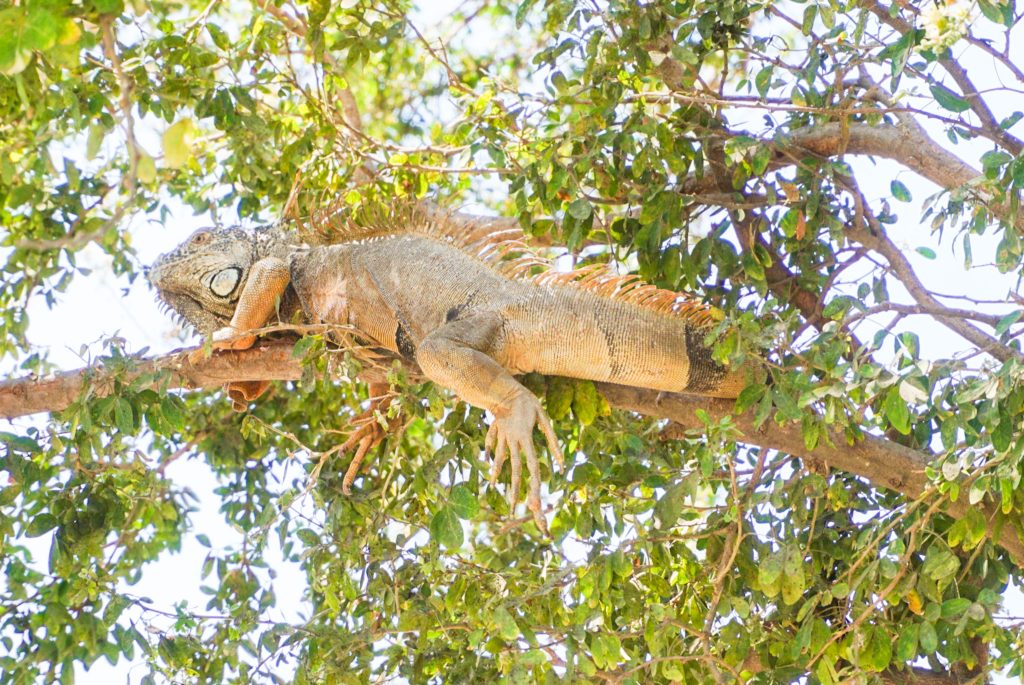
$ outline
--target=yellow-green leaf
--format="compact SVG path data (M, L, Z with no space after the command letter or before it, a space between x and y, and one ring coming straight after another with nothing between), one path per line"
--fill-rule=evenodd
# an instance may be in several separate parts
M156 180L157 171L154 159L146 152L140 150L136 171L137 180L143 183L151 183Z
M598 406L598 394L595 386L592 381L578 381L575 385L572 402L572 411L581 424L588 425L592 423L596 417Z
M192 142L195 129L195 125L191 118L186 118L178 121L168 128L163 135L164 164L171 168L180 168L188 162L192 155Z
M86 157L90 160L95 159L99 151L104 138L106 134L106 128L98 124L94 124L89 127L86 145Z

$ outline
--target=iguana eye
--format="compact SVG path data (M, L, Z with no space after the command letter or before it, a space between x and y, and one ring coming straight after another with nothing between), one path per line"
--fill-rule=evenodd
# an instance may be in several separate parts
M194 245L200 245L204 244L208 242L212 236L208 231L201 231L194 234L189 242Z

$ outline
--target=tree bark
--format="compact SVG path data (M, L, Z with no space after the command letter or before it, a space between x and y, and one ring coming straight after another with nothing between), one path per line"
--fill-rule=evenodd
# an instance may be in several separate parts
M156 390L214 388L231 381L274 380L298 380L302 372L302 362L292 356L293 343L286 341L260 342L249 350L233 352L215 352L210 357L192 362L189 356L199 348L176 351L162 357L134 359L127 365L119 361L117 369L93 367L66 372L47 378L26 378L0 381L0 418L8 419L40 412L55 412L65 409L81 396L97 398L112 394L116 382L127 383L133 381ZM699 409L706 412L715 420L729 415L743 434L742 443L772 449L806 460L814 468L825 466L842 470L864 478L876 487L891 489L913 498L922 496L930 485L924 471L932 456L875 436L868 436L852 445L848 444L844 436L834 432L811 449L806 448L800 427L795 424L779 425L770 420L757 428L751 411L733 416L733 401L669 393L599 382L597 386L613 407L673 421L687 429L701 430L704 425L698 415ZM995 542L1007 551L1018 566L1024 566L1024 547L1013 526L1004 524ZM946 511L955 518L964 515L969 507L964 498L947 504Z

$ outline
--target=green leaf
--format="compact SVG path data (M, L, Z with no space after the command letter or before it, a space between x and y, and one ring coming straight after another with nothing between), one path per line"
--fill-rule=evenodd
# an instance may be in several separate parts
M742 259L743 267L748 277L753 280L763 282L765 279L765 268L749 253L745 253Z
M909 202L912 200L912 196L908 188L901 182L897 180L893 180L890 184L891 193L895 199L905 202Z
M858 656L858 665L868 671L881 672L889 666L892 656L892 640L887 632L879 626L871 625L864 630L864 644Z
M751 161L751 170L755 176L761 176L766 171L771 160L774 152L773 148L767 145L758 145Z
M966 523L962 520L957 520L947 531L946 536L947 544L951 547L956 547L960 545L966 534Z
M762 399L766 391L766 386L760 383L745 387L740 393L736 401L735 412L739 414L745 411Z
M782 597L785 604L791 606L801 599L806 588L804 572L803 554L800 548L795 545L790 545L785 548L782 565L781 584Z
M491 614L491 623L498 634L503 640L510 641L517 639L521 633L520 628L511 614L504 606L500 606Z
M663 530L674 526L678 520L683 510L687 493L690 485L684 480L667 488L655 505L654 511L659 523L659 527Z
M933 544L927 552L925 561L921 568L921 572L925 575L935 580L949 579L959 570L960 562L954 554L942 544Z
M782 576L784 561L784 552L780 550L768 556L758 567L758 583L763 587L771 587L776 585Z
M884 415L891 425L899 432L904 435L910 434L910 412L906 403L899 393L898 387L893 387L887 392L882 409Z
M927 621L920 624L919 637L919 643L922 650L925 654L930 654L935 652L938 647L938 637L933 624Z
M216 47L227 52L231 47L231 40L225 31L215 24L207 22L205 27Z
M25 436L20 436L5 432L0 432L0 442L12 451L33 454L41 453L42 449L35 440Z
M595 386L592 381L584 380L578 380L574 385L572 408L573 413L582 425L589 425L593 422L597 415L598 403L598 394Z
M14 75L24 70L31 60L33 52L47 50L55 44L63 22L51 12L36 5L26 7L13 7L0 11L0 74Z
M462 526L456 513L451 507L445 506L435 513L430 522L430 531L432 538L440 544L450 549L460 548L463 542L463 531Z
M1014 485L1010 478L1000 477L999 480L1001 503L1000 507L1003 514L1009 514L1013 509L1013 499Z
M1024 310L1017 310L1001 318L997 323L995 327L995 332L997 336L1001 336L1007 332L1011 326L1019 320L1024 313Z
M135 430L133 412L131 405L126 399L118 397L114 405L115 424L121 432L128 435L133 434Z
M970 599L959 597L949 599L943 602L941 606L941 617L948 620L958 618L968 610L972 603Z
M480 506L477 498L466 485L460 484L453 487L449 497L449 505L453 511L459 518L467 520L476 516L479 511Z
M985 17L1008 28L1012 28L1016 20L1015 11L1016 4L1010 0L979 0L978 5Z
M958 113L969 110L971 106L969 102L949 89L939 84L933 84L930 89L932 94L940 106L947 110Z
M930 260L936 259L936 253L932 248L922 246L916 248L916 252L926 258Z
M812 4L804 9L801 26L801 30L804 36L810 35L812 31L817 14L818 9L816 5Z
M774 67L770 65L762 68L755 76L755 86L759 95L763 98L767 95L771 85L772 76L774 71Z
M966 533L965 538L968 543L965 548L970 549L975 547L984 540L988 532L988 525L985 516L981 510L975 507L970 507L961 520L965 523Z
M896 648L896 661L905 663L911 661L917 654L918 643L920 627L919 624L913 623L903 627L898 638Z
M48 513L42 513L33 518L26 527L25 534L28 537L38 537L46 533L54 528L58 525L57 519L52 515Z
M566 378L554 376L548 379L546 394L546 406L549 416L554 420L561 420L568 415L573 402L575 392L573 382Z
M161 414L169 426L178 432L184 428L186 418L184 405L181 399L176 396L170 395L162 398L160 405Z
M1003 167L1013 161L1013 157L1007 153L1002 151L988 151L981 156L982 169L987 177L993 179L998 177Z
M106 128L98 124L94 124L89 126L86 148L86 157L90 160L95 159L99 151L106 134Z
M307 335L299 339L292 348L291 357L294 359L304 359L321 339L316 336Z
M579 198L570 203L566 211L573 217L581 221L586 219L591 215L592 211L590 203L585 198Z

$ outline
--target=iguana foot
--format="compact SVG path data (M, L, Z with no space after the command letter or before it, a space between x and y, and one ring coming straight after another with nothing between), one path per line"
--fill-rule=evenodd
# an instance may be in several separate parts
M255 343L256 335L249 335L241 336L241 331L231 326L225 326L214 332L211 337L211 346L213 350L223 349L232 350L243 350L251 348ZM207 348L203 346L189 354L189 362L194 365L202 362L208 358Z
M212 336L212 347L216 349L243 350L251 348L255 343L256 339L256 335L242 335L243 332L230 325L221 328L214 332Z
M377 413L386 412L394 396L393 394L386 394L371 398L369 407L352 420L351 424L355 429L338 449L339 452L347 452L355 447L356 451L344 475L342 485L342 491L345 496L351 496L351 487L367 454L382 441L386 436L395 431L393 427L384 428L377 419ZM399 425L397 419L392 425Z
M551 423L536 397L526 390L512 398L505 407L494 410L495 418L487 433L485 440L485 449L494 458L490 475L491 486L495 485L505 460L509 459L511 470L511 481L507 496L510 507L513 511L516 505L521 481L521 455L525 455L530 479L527 500L527 506L542 533L547 534L547 526L543 513L540 492L541 481L539 464L533 442L533 431L535 426L539 427L544 435L550 452L559 469L564 468L564 461Z

